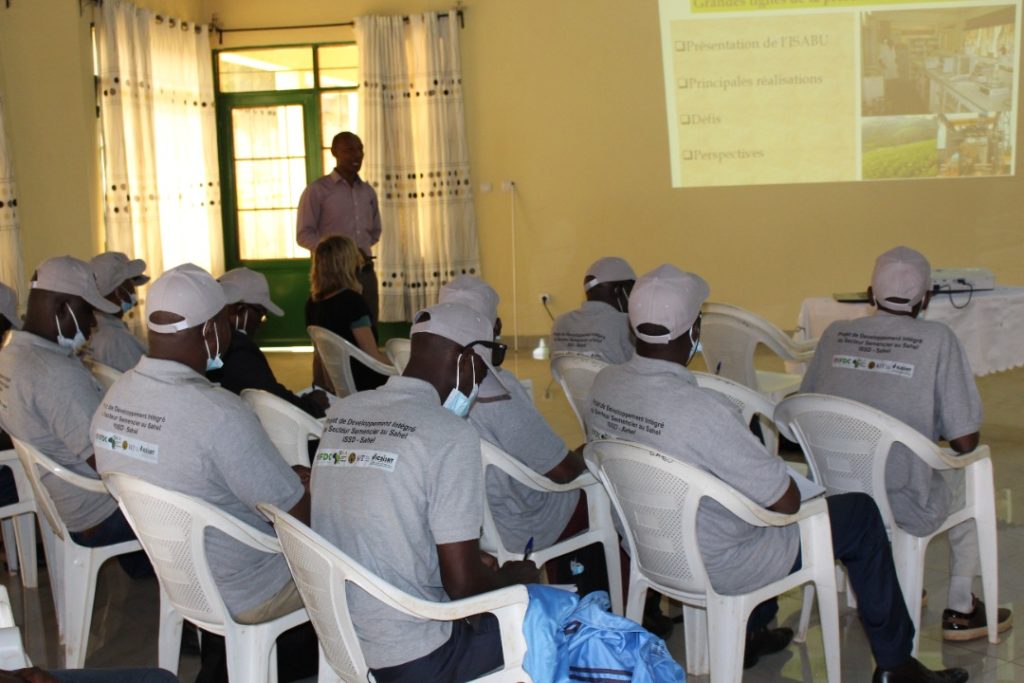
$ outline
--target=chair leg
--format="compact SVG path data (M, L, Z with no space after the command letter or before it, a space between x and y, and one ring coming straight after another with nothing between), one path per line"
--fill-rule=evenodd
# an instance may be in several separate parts
M684 639L686 654L686 673L692 675L705 675L709 673L708 627L707 610L683 604Z
M14 518L8 517L0 521L0 537L2 537L9 573L13 574L18 572L19 565L17 552L18 548L15 535Z
M625 617L637 623L642 623L645 604L646 595L648 588L646 582L637 579L636 571L632 571L628 592L629 593Z
M60 640L64 641L66 626L66 620L64 612L64 557L65 553L64 542L56 536L47 524L43 521L40 528L43 535L51 593L54 605Z
M38 585L38 572L36 538L35 530L36 526L36 516L32 513L25 513L16 517L14 521L14 528L23 587L35 589Z
M323 650L322 646L318 646L318 672L317 683L341 683L340 679L334 671L327 659Z
M998 611L999 603L997 538L994 511L991 520L976 519L978 542L982 579L982 585L986 610L988 637L989 642L995 644L1000 642L998 631Z
M84 667L91 623L95 592L96 574L90 549L65 547L64 578L64 610L66 619L65 630L65 667L69 669L78 669Z
M158 652L158 666L172 673L177 674L179 663L183 622L182 616L174 608L161 587L159 635Z
M901 590L910 616L912 620L915 630L912 652L912 656L917 656L920 634L921 603L923 583L924 559L928 539L921 538L900 532L893 534L893 554Z
M826 665L827 678L830 683L840 683L841 678L840 645L840 637L838 617L838 597L833 586L815 586L818 599L818 606ZM809 604L805 598L805 609Z
M708 633L707 638L709 649L711 679L716 683L742 683L744 650L746 639L746 630L749 614L742 607L742 600L709 595L707 611Z
M624 612L621 567L619 544L617 534L613 532L602 543L604 551L612 612L621 616Z
M805 643L815 596L815 586L809 583L804 586L804 591L803 601L799 623L797 631L792 640L797 643Z
M227 629L225 636L226 653L228 665L228 676L230 681L245 681L249 683L274 683L276 679L276 639L267 639L268 630L264 625L236 625Z

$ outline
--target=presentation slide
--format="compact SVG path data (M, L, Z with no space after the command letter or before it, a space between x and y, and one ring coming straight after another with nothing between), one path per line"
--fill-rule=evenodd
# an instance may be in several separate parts
M691 187L996 176L1014 174L1021 30L1021 1L983 4L963 1L869 0L660 0L661 35L673 187Z

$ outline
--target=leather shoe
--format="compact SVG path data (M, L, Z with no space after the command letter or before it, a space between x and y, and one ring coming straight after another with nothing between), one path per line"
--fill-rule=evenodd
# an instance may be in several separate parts
M969 677L967 671L961 668L956 668L934 671L930 670L915 658L910 658L907 662L895 668L889 669L876 669L872 678L872 683L965 683Z
M964 641L987 636L987 620L984 603L972 594L973 606L971 613L963 613L948 609L944 610L942 620L942 629L943 639L953 641ZM997 608L997 632L1003 632L1012 626L1012 612L1006 608Z
M793 629L786 627L772 629L764 628L749 634L747 638L744 656L744 669L748 669L756 665L759 660L760 656L778 652L786 648L792 640L794 634Z

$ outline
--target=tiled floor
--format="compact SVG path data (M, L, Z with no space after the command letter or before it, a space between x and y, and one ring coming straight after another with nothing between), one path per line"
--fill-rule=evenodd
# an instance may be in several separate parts
M983 441L991 446L995 461L997 509L1000 517L1000 603L1021 615L1024 608L1024 528L1015 518L1014 498L1024 499L1024 368L978 379L985 410ZM154 580L134 581L127 578L116 563L109 563L100 573L87 661L90 666L131 666L156 664L158 590ZM1024 639L1018 640L1016 630L1007 631L997 646L980 640L956 645L943 643L939 626L947 585L947 543L942 537L929 547L925 579L931 603L923 612L920 657L928 666L965 666L971 673L971 681L1024 681ZM22 629L29 655L39 666L54 667L60 663L52 601L45 573L41 571L41 587L36 590L22 590L17 577L3 574L0 579L10 591L15 617ZM766 657L745 675L744 681L825 681L824 658L819 629L813 624L806 645L792 645L784 652ZM536 404L560 435L572 446L578 445L583 435L558 385L551 384L546 362L533 361L525 351L511 356L505 365L521 377L533 379ZM852 683L869 682L873 665L866 639L855 613L841 612L843 680ZM282 382L295 388L309 385L310 359L308 354L271 353L271 360ZM800 610L800 594L793 592L781 600L780 620L794 626ZM193 681L198 664L195 656L185 655L179 672L183 681ZM679 626L667 642L673 655L683 662L683 631ZM691 681L704 682L708 677L690 677ZM693 369L702 369L698 358Z

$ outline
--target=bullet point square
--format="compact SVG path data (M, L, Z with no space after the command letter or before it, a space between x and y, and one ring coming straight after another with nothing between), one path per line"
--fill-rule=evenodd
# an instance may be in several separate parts
M691 122L691 116L688 114L684 114L680 115L680 124L683 125L689 125Z
M688 87L688 80L684 78L680 78L679 81L679 88L682 89L687 89Z
M693 154L692 150L684 150L682 156L682 157L684 161L688 161L693 160Z
M675 49L678 51L686 51L686 47L685 42L681 41L676 41L675 44Z

